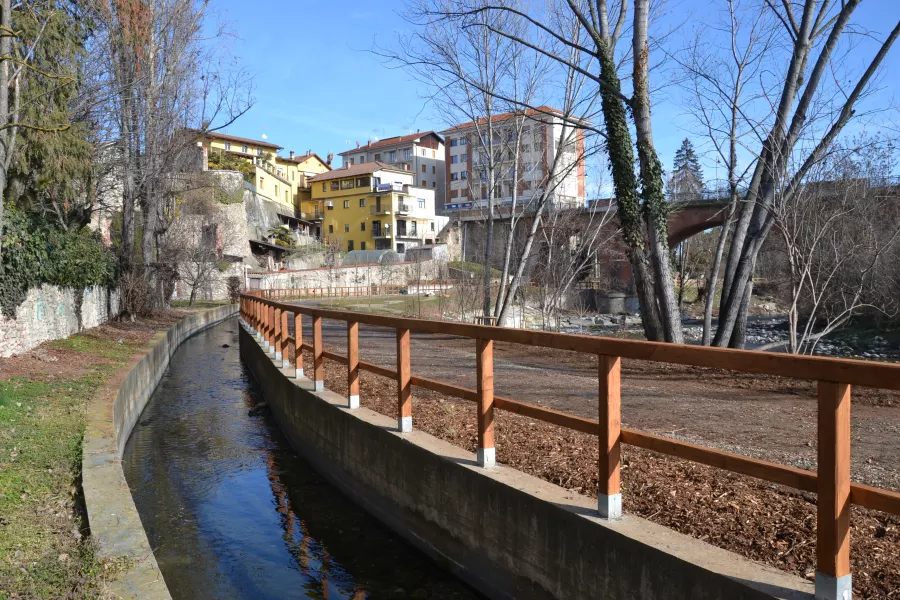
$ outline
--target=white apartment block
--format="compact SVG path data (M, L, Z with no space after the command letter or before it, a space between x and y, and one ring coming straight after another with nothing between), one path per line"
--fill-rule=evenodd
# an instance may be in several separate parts
M566 143L552 177L550 172L564 132L564 120L554 108L542 107L518 114L506 113L493 116L489 124L486 119L462 124L441 132L446 142L447 189L444 211L475 209L487 206L489 181L485 166L487 162L486 151L488 130L492 131L494 138L493 148L496 158L495 169L497 181L494 190L495 205L503 206L512 203L514 185L517 189L517 205L525 206L545 189L551 189L551 202L558 205L583 207L585 203L584 135L582 130L574 130L570 124L565 126ZM518 169L514 171L515 143L517 132L521 133L519 148Z
M369 141L364 145L357 144L356 148L340 153L343 165L350 166L374 162L386 163L400 170L415 173L415 186L434 190L437 208L443 207L446 187L445 151L443 138L433 131L428 131L378 140L373 142Z

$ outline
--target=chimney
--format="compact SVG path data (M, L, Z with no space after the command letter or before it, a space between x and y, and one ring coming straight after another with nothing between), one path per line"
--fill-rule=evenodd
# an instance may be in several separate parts
M293 159L295 155L294 151L292 149L289 153L290 159Z
M359 148L360 146L360 144L357 140L356 142L356 148Z
M417 129L417 134L420 133L420 129Z

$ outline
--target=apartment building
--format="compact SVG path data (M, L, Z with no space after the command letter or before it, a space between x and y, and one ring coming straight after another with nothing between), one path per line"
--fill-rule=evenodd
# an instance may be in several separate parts
M322 225L322 239L339 246L343 251L364 250L393 250L401 254L412 247L434 243L439 230L440 218L435 216L435 187L417 185L417 174L411 170L386 163L373 161L353 164L346 163L343 168L314 176L310 180L312 187L312 201L320 206L324 214Z
M497 184L494 188L495 204L501 205L512 203L513 189L517 190L518 202L524 205L547 188L551 190L551 203L569 206L585 206L584 134L582 130L574 130L568 125L565 131L568 144L560 145L565 123L559 111L547 106L516 113L504 113L493 116L489 122L486 118L461 124L441 132L446 141L446 188L444 210L449 212L486 207L489 191L486 149L489 131L493 138ZM554 172L550 172L556 152L563 152ZM517 164L514 151L518 135L520 143Z
M219 164L224 164L222 157L227 154L246 163L248 167L245 171L247 186L258 194L281 205L286 209L290 209L291 213L303 212L303 204L312 200L308 180L311 176L331 170L330 163L311 151L303 155L296 155L292 150L287 157L278 156L278 152L283 147L267 141L244 138L216 132L208 132L200 136L199 143L203 148L210 168L215 168ZM313 205L308 205L310 213Z
M343 166L353 166L373 162L388 164L399 170L415 173L415 186L433 190L437 207L443 206L446 187L445 149L443 138L433 131L428 131L367 142L364 146L358 143L356 148L340 153Z

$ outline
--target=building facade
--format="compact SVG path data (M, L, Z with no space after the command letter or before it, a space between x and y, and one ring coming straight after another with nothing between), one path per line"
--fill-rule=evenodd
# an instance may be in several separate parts
M435 188L416 185L417 175L411 170L401 169L383 162L368 162L352 165L348 162L344 167L310 178L312 202L320 206L324 216L322 223L322 240L346 252L356 250L393 250L401 254L413 247L434 243L442 223L435 213Z
M443 137L432 131L382 139L362 145L357 144L356 148L340 153L343 166L353 166L373 162L378 162L390 165L394 168L415 174L414 186L433 190L437 207L443 206L446 186L445 150Z
M586 182L584 159L584 131L566 124L559 112L549 107L540 107L540 109L494 115L489 122L485 119L461 124L441 132L446 141L446 189L444 210L448 212L486 207L490 192L487 162L488 134L493 136L495 184L493 191L495 204L501 206L511 204L514 188L517 193L517 203L523 207L546 190L550 192L550 201L556 205L571 206L585 206ZM556 161L557 153L562 153Z

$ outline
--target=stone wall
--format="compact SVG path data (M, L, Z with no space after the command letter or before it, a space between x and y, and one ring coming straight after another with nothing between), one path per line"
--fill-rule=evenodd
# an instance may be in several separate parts
M46 341L64 338L87 328L95 327L118 315L121 311L119 290L107 290L99 286L84 288L82 292L72 288L62 288L45 284L40 287L29 290L25 300L17 307L15 320L0 315L0 357L23 353Z
M399 263L392 265L326 267L322 268L290 271L249 273L249 289L323 288L367 286L376 285L401 285L417 281L431 281L440 277L441 263L431 260L415 263Z

